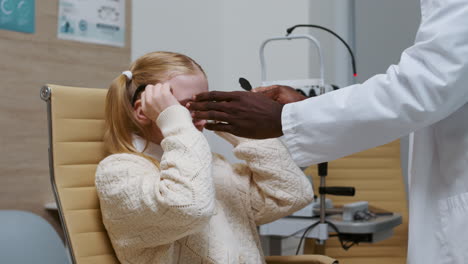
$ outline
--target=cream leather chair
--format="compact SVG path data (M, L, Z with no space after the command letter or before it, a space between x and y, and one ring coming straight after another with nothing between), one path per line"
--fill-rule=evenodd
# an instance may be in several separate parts
M373 244L362 243L346 251L341 248L337 238L329 239L324 249L318 251L310 250L305 250L306 253L319 253L339 259L341 264L365 264L369 263L390 264L402 264L406 263L408 224L408 217L406 195L400 165L400 147L399 140L391 143L330 162L328 171L327 186L356 186L356 193L355 197L335 196L329 196L335 205L340 205L357 201L369 201L369 205L384 209L388 211L400 213L404 222L394 230L394 234L390 239ZM317 169L314 165L305 172L316 176ZM313 176L314 186L319 186L319 177ZM306 241L306 247L313 248L313 241Z
M94 89L76 88L51 85L42 88L41 96L47 103L49 128L49 161L51 180L68 247L74 263L85 264L97 263L108 264L118 263L102 222L97 194L95 189L94 178L96 167L105 154L102 138L104 126L104 110L103 103L107 91L103 89Z
M96 89L60 86L56 85L47 85L41 89L41 98L47 103L49 130L49 161L51 180L67 243L73 263L82 264L119 264L102 222L99 204L94 182L97 164L105 157L105 149L102 141L104 128L104 102L107 91L106 89ZM291 263L302 264L314 264L331 263L335 261L325 256L304 255L302 256L280 257L272 257L267 260L269 264Z

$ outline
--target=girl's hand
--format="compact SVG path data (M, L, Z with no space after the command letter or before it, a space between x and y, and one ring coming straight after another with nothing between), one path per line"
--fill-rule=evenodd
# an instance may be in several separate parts
M156 121L160 113L164 111L168 107L179 104L178 100L172 95L172 90L169 83L159 84L153 85L147 85L144 92L141 95L142 109L144 114L149 118L154 121Z

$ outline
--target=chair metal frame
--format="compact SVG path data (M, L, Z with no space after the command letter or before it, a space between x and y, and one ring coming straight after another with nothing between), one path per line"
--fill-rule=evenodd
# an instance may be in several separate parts
M52 91L49 86L46 85L41 88L40 92L40 96L42 100L46 102L47 108L47 113L48 135L48 148L49 168L51 185L53 190L54 196L56 202L61 223L64 234L66 245L66 249L68 253L73 264L77 263L76 262L75 257L72 248L70 237L65 222L62 206L60 201L56 184L55 179L54 159L53 154L53 140L52 129L51 106L51 95Z

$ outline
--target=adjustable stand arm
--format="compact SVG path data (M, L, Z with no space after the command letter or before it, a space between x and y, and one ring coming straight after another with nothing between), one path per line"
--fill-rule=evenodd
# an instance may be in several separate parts
M326 177L328 173L328 162L318 164L318 174L320 177L320 185L319 189L320 201L320 224L318 225L319 231L319 237L318 244L323 245L328 237L328 225L326 219L326 204L325 206L326 198L326 194L341 196L355 196L355 187L326 187Z

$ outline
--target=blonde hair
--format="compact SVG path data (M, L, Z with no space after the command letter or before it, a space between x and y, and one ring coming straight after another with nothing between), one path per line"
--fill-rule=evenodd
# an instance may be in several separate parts
M150 160L154 163L159 166L159 162L141 153L133 146L132 139L132 134L136 134L147 140L147 146L151 136L149 128L145 127L138 123L133 114L134 109L131 100L137 88L142 85L149 84L155 84L164 82L178 75L202 73L206 76L201 66L188 56L181 54L170 52L152 52L141 57L131 64L129 70L133 75L130 81L122 74L114 79L108 91L105 106L105 126L104 143L109 154L124 153L130 153L142 156Z

